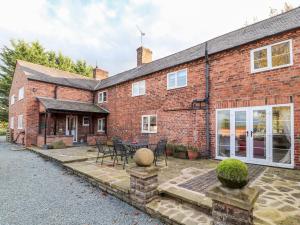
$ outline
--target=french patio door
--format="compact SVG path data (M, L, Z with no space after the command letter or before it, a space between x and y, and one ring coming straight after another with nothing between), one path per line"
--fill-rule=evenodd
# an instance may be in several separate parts
M73 135L73 142L77 142L78 128L78 120L77 116L69 115L67 115L66 118L66 135Z
M293 151L293 124L292 105L276 105L272 106L252 107L217 110L217 134L216 138L217 142L216 148L217 146L216 158L222 159L227 157L236 158L246 162L267 165L273 165L285 167L292 167Z

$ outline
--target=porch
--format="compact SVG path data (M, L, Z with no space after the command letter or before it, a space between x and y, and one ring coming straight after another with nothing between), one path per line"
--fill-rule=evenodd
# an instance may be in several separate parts
M106 110L91 103L78 102L37 97L40 103L39 118L39 133L37 137L37 147L49 146L56 142L61 141L68 147L76 145L95 145L95 139L106 140L107 127L106 124L106 119L109 112Z

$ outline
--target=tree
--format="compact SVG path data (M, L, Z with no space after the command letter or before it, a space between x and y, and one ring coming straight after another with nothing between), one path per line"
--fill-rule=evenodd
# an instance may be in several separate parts
M270 17L278 15L278 14L287 12L293 9L294 8L290 3L286 2L285 2L283 7L284 8L280 10L270 7L270 13L269 15Z
M58 69L83 75L84 76L92 76L92 67L88 65L84 60L78 60L75 62L69 57L65 56L61 53L56 54L54 51L46 51L42 45L37 41L29 43L22 40L11 40L11 47L5 46L0 50L0 112L0 121L8 121L8 98L13 76L17 59L22 60Z

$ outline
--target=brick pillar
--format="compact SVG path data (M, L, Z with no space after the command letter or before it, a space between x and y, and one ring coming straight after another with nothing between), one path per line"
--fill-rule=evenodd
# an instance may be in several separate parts
M134 166L126 171L130 174L130 196L132 203L133 204L139 207L143 207L148 203L155 199L158 195L157 186L158 188L158 168L153 166L147 167Z
M212 213L213 221L214 225L253 225L253 208L256 201L258 197L258 191L253 188L245 187L242 189L232 189L221 186L215 186L205 194L212 199Z

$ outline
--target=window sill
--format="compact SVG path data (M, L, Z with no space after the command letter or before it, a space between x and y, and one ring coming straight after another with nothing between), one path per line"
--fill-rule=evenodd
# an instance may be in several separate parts
M85 127L89 127L91 125L87 124L84 124L81 126Z
M289 64L285 65L275 67L269 68L268 68L253 70L252 68L251 73L252 74L264 72L270 71L278 69L285 68L292 66L294 65L292 64Z
M143 131L140 133L147 134L156 134L157 132L158 131L154 132L147 131Z
M168 92L170 90L173 90L185 88L188 86L186 85L184 86L171 88L167 88Z

